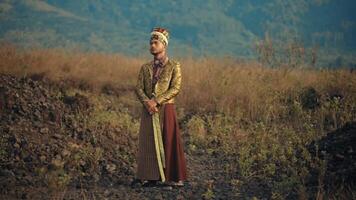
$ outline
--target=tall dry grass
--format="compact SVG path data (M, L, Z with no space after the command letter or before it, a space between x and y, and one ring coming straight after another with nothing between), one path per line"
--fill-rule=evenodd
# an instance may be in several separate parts
M182 90L177 99L185 114L192 113L204 113L208 112L229 114L239 119L250 122L262 121L267 123L284 119L290 112L285 106L294 101L300 101L300 97L307 88L313 88L321 98L327 98L334 95L339 96L351 103L349 109L355 109L351 101L355 102L356 84L356 74L346 69L332 70L328 69L294 68L267 68L256 62L245 62L231 58L198 58L186 57L184 58L177 58L182 64L183 77ZM122 89L133 91L139 69L143 63L147 62L149 58L135 58L117 54L86 53L65 49L43 49L21 50L9 44L3 44L0 49L0 72L14 74L21 76L30 76L34 74L41 74L53 80L75 80L84 82L96 91L100 91L104 87L109 85L111 88ZM346 121L355 116L348 116L345 120ZM132 92L129 98L135 98Z
M134 77L142 61L137 58L126 57L120 54L83 53L79 52L74 49L32 49L22 50L11 44L3 44L0 49L0 57L1 61L0 66L0 72L14 74L20 76L29 76L35 74L41 74L53 80L69 80L71 79L84 81L89 84L95 89L100 89L100 87L108 83L118 87L126 87L134 85Z

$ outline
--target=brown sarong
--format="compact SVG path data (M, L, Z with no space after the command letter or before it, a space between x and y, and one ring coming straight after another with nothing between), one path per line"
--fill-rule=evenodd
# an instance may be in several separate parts
M161 123L163 141L165 153L165 168L164 170L166 181L172 181L187 180L187 174L186 161L185 159L183 145L176 115L175 106L172 102L167 104L163 104L160 110L160 125ZM137 165L136 178L143 180L161 180L158 167L153 134L152 117L143 107L142 111L139 138L139 148L137 158Z
M175 104L171 103L166 103L168 104L164 104L164 108L163 131L163 140L165 151L165 162L166 160L165 173L166 181L177 181L182 180L182 181L187 179L187 172L186 161L184 153L184 150L179 127L175 109Z
M157 158L154 139L153 126L152 121L152 117L144 107L142 107L140 127L139 134L139 144L137 158L137 165L136 178L143 180L158 180L160 177L159 168L157 162Z

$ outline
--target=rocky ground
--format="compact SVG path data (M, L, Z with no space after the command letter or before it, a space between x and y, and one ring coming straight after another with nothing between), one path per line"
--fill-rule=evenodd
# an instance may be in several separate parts
M215 198L220 199L233 198L236 194L233 190L223 170L224 163L215 155L202 156L202 151L186 152L188 167L189 181L181 188L168 189L157 187L150 188L136 187L131 187L130 184L134 177L135 165L134 155L137 149L137 137L129 134L122 134L123 130L104 124L99 124L93 128L87 128L85 117L92 113L93 107L87 97L77 94L69 96L66 92L68 82L53 82L42 77L35 76L24 78L18 78L8 75L0 75L0 82L1 150L0 192L2 197L6 199L46 199L50 198L77 199L85 198L94 199L207 199Z
M189 180L184 187L170 189L159 187L131 187L130 183L134 179L135 169L135 155L137 151L137 135L129 133L129 129L100 123L90 126L90 114L95 109L93 103L85 96L78 93L71 95L67 94L68 82L53 82L39 75L23 78L19 78L8 75L0 75L0 147L0 199L150 199L251 199L256 192L252 188L240 187L238 177L234 170L226 170L226 166L232 160L217 152L206 154L202 148L191 152L189 145L189 139L184 133L185 149L188 167ZM356 122L350 123L310 145L311 151L317 156L327 155L327 183L332 183L331 179L337 178L338 182L345 182L352 185L356 175L355 149L356 139ZM319 149L315 151L315 144L319 144Z
M356 122L349 122L342 127L336 130L329 133L324 137L319 140L312 143L309 147L312 153L320 158L325 161L325 172L324 183L327 187L325 188L331 188L336 186L340 187L349 186L353 187L356 186Z

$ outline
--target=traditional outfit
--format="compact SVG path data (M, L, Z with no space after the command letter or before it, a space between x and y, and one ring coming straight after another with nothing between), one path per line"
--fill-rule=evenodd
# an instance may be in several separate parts
M162 182L169 181L178 181L187 179L187 172L182 140L180 135L180 131L176 115L175 106L175 97L179 92L181 88L181 72L180 63L166 57L162 60L155 60L142 65L139 73L135 91L138 98L143 105L142 109L139 134L139 148L137 156L137 166L136 178L143 180L161 180ZM158 112L151 115L144 106L144 101L154 99L157 103ZM151 38L162 40L166 46L168 43L167 33L161 30L154 30L151 34ZM159 32L160 34L154 33Z

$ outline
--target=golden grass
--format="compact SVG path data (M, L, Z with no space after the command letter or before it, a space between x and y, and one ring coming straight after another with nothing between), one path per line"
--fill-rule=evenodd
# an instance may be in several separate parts
M321 70L306 68L279 68L275 69L262 66L256 62L244 62L230 58L178 58L182 65L183 76L182 91L177 97L179 105L183 108L185 113L220 112L233 115L234 117L251 121L263 121L278 120L285 110L283 106L289 99L298 100L300 94L304 88L312 87L319 93L325 96L336 93L341 95L351 102L355 100L356 82L356 75L346 69L331 70L325 69ZM129 57L119 54L83 53L75 50L57 49L42 49L20 50L10 44L3 44L0 49L0 72L14 74L20 76L25 76L33 74L43 74L53 80L82 80L99 92L104 85L109 85L113 88L128 90L133 92L134 87L140 66L149 59ZM127 97L134 100L135 96L131 94Z
M47 77L53 80L70 79L83 80L95 87L100 87L105 84L110 83L115 86L131 86L134 82L133 78L141 63L141 59L129 58L119 54L111 54L89 53L76 52L75 50L55 49L44 49L20 50L13 46L8 44L2 46L0 49L0 57L1 61L0 66L0 72L14 74L20 76L45 73Z

